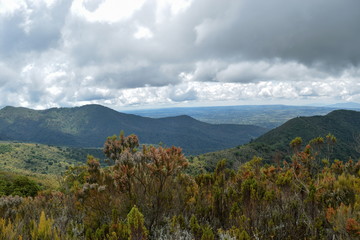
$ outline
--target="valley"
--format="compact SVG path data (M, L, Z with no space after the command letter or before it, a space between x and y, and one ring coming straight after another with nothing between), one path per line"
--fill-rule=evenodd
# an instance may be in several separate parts
M304 116L325 115L334 110L339 109L346 109L353 110L360 109L358 105L342 105L320 106L319 107L313 106L299 106L277 105L252 105L230 106L206 107L169 108L159 109L129 110L124 112L146 117L159 118L182 115L188 115L200 121L215 124L221 124L225 123L230 124L247 124L265 127L269 129L272 129L281 125L291 119L300 116Z

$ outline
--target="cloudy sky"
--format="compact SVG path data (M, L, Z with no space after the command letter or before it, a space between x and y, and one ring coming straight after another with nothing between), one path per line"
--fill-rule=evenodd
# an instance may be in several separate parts
M117 109L180 106L261 104L279 103L292 104L332 103L350 101L360 103L360 0L354 0L152 0L0 0L0 106L12 105L39 109L53 107L67 107L93 103L101 104Z

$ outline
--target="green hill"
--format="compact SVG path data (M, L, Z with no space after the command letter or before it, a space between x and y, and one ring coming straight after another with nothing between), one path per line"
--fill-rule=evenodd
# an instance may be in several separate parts
M288 158L292 153L289 143L296 137L302 137L303 147L312 139L319 137L324 137L330 133L336 137L337 142L331 154L331 159L341 159L346 160L350 158L356 159L360 158L360 112L348 110L336 110L324 116L301 117L293 118L282 125L264 134L248 144L224 150L206 153L190 159L199 165L203 165L206 170L213 170L216 165L216 161L224 158L228 160L229 167L235 167L249 160L254 156L262 157L265 161L273 163L280 159Z
M284 124L277 128L272 130L256 139L254 142L267 144L278 150L284 151L288 151L290 141L296 137L300 137L303 139L303 143L307 143L312 139L318 137L324 137L330 133L337 138L337 143L333 155L334 158L344 159L348 159L349 157L357 159L360 155L359 147L360 145L360 112L348 110L336 110L324 116L302 117L298 117L290 120Z
M7 193L6 186L18 179L25 177L37 183L43 189L54 189L59 187L59 180L61 175L71 166L83 165L87 159L87 155L93 155L99 158L104 158L104 156L101 149L87 149L64 147L59 147L40 144L30 143L11 142L1 141L0 144L0 186L0 195Z
M182 147L185 153L195 154L218 150L236 146L247 142L257 137L265 132L265 128L249 125L221 124L218 125L201 122L188 116L181 116L155 119L128 114L120 113L111 109L98 105L86 105L86 106L71 108L54 108L40 111L24 108L6 107L0 110L0 139L5 140L40 143L63 146L90 147L102 147L107 137L115 134L119 134L122 129L127 134L134 134L138 135L142 143L157 144L161 142L168 146L173 145Z
M6 142L0 142L0 170L23 174L31 176L36 175L43 175L47 174L52 175L60 175L70 166L86 163L87 155L93 155L98 158L104 158L104 156L101 149L87 149L64 147L51 146L47 145L30 143Z

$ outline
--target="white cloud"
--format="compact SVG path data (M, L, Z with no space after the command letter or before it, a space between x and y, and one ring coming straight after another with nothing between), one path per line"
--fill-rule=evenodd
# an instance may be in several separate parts
M138 26L138 28L135 34L134 33L134 38L139 39L149 39L153 37L153 34L149 28L142 26Z
M194 71L194 79L198 81L208 81L231 82L237 82L242 83L266 81L312 81L326 78L332 75L325 71L311 67L292 61L282 61L275 59L276 60L244 61L238 61L234 62L230 61L209 60L196 63L196 68ZM348 74L348 70L344 70L344 74Z
M157 0L156 3L156 21L157 23L161 23L168 20L168 18L170 18L184 12L185 11L190 7L193 1L194 0Z
M358 45L360 38L358 29L360 1L321 0L317 1L275 0L270 3L258 0L223 0L160 0L154 1L136 0L132 1L102 0L16 0L10 1L0 0L0 105L20 105L38 108L52 106L72 106L87 103L100 103L115 107L182 104L210 104L215 102L232 103L283 101L315 101L325 99L360 101L360 53Z
M133 0L129 1L123 0L104 0L98 4L97 8L93 10L93 9L89 10L86 6L92 0L74 0L72 5L71 10L74 15L80 16L91 22L100 22L113 23L130 19L135 12L141 8L145 1L146 0Z
M25 1L21 0L15 0L9 1L5 0L1 0L0 3L0 14L4 14L8 15L14 13L15 11L20 9L26 7L26 5Z

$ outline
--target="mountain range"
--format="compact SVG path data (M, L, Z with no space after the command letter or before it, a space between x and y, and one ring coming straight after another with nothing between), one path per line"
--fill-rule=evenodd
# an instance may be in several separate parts
M53 108L45 110L35 110L19 107L6 107L0 110L0 140L12 141L33 142L53 145L83 147L102 147L105 141L108 136L117 135L123 130L126 135L133 134L137 134L142 143L153 144L163 143L168 146L174 145L182 147L187 154L198 154L232 147L246 143L266 132L266 128L250 125L226 124L211 124L202 122L185 115L173 117L158 118L157 119L122 113L100 105L86 105L81 107L67 108Z
M7 107L0 110L0 140L7 141L40 143L57 146L55 150L52 146L38 145L25 145L8 142L0 142L0 154L4 161L0 163L5 168L36 169L32 172L39 173L57 171L53 166L63 169L70 163L65 163L64 157L74 162L84 162L87 154L92 154L99 158L103 157L101 149L107 137L124 131L126 135L134 133L139 136L141 143L157 144L161 142L165 145L169 146L173 145L182 147L184 151L195 165L204 166L208 171L212 171L220 159L228 159L229 166L234 168L256 156L262 157L264 161L272 163L278 158L288 158L292 153L289 144L292 139L300 136L303 140L303 148L312 138L323 137L330 133L338 139L330 159L348 160L350 158L356 159L360 158L360 112L349 110L335 110L324 116L296 117L288 121L282 125L267 132L265 128L248 125L224 124L210 124L201 122L185 115L173 117L168 117L156 119L121 113L99 105L87 105L82 107L68 108L55 108L39 111L25 108ZM5 162L16 162L10 159L21 159L14 166ZM37 162L46 159L44 164L37 164ZM59 152L59 156L55 156L50 152ZM77 148L64 148L59 146L68 146ZM92 149L82 149L85 147L92 147Z

